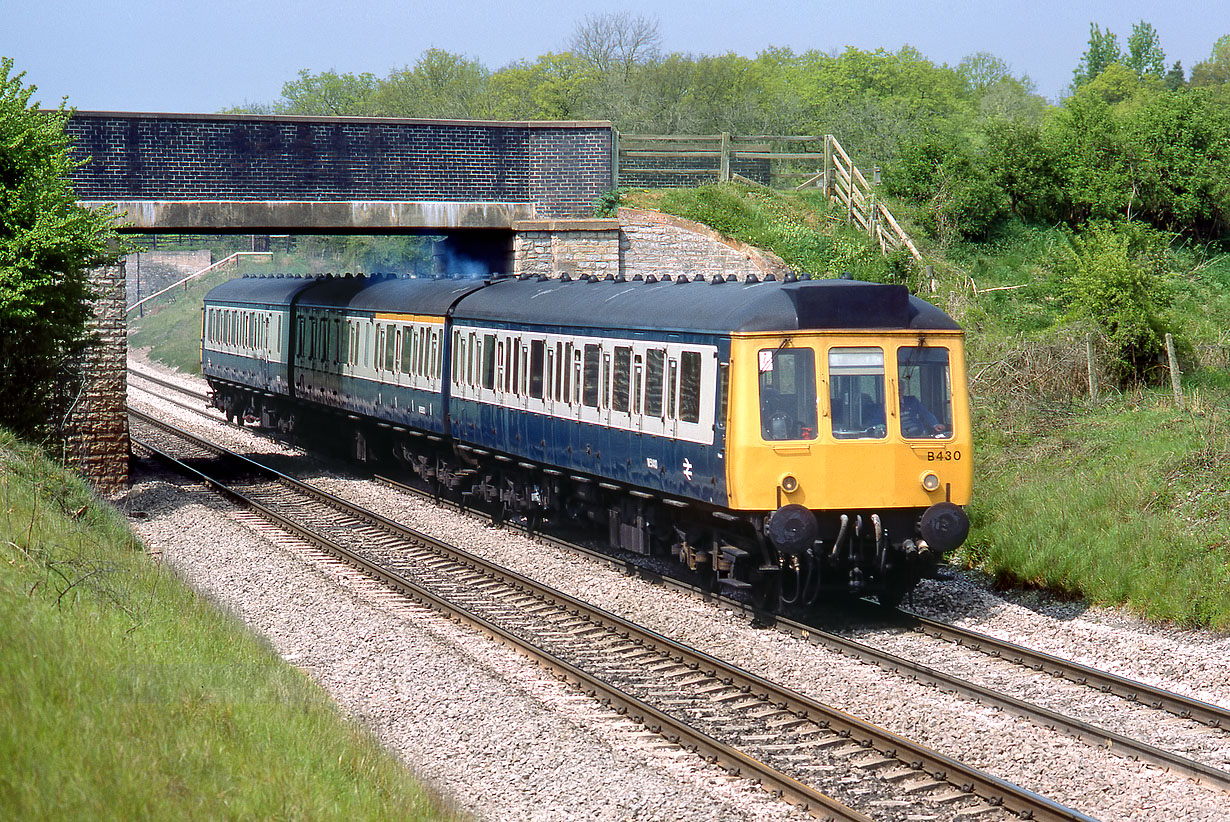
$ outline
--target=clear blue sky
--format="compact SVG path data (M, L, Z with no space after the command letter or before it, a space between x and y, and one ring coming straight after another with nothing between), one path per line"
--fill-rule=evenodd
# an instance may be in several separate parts
M1222 0L1016 0L1009 2L965 0L692 0L617 2L594 0L445 0L123 0L0 0L0 55L11 57L43 105L53 107L63 97L80 110L211 112L247 102L272 102L299 70L385 74L415 62L425 49L435 47L477 59L491 69L561 49L585 15L623 10L658 20L663 50L697 54L736 53L750 57L768 46L787 46L797 51L915 47L934 62L955 65L967 54L987 50L1009 63L1014 73L1032 77L1040 94L1054 100L1062 95L1086 46L1091 21L1116 33L1124 47L1133 23L1145 19L1158 30L1169 66L1179 59L1186 70L1209 56L1215 39L1230 32L1230 4Z

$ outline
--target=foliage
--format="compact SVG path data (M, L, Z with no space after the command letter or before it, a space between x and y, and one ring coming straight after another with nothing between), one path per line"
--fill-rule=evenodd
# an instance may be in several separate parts
M50 418L67 410L57 406L71 359L86 346L85 330L90 311L89 269L115 263L121 249L111 209L86 209L77 203L68 177L75 165L64 129L70 113L62 103L56 112L40 112L31 98L36 88L23 86L24 73L13 74L13 61L0 57L0 397L0 424L39 440L55 430Z
M1114 224L1095 222L1080 234L1071 236L1067 244L1057 247L1049 262L1057 281L1058 293L1066 305L1070 316L1091 318L1106 334L1120 377L1129 380L1156 378L1166 329L1161 316L1172 300L1166 256L1167 241L1164 236L1137 223Z
M919 199L922 204L914 220L944 247L959 239L985 237L995 222L1005 214L1010 204L1001 187L996 186L985 163L981 162L965 140L954 134L933 133L904 144L898 156L886 169L885 184L889 193Z
M1122 56L1117 37L1113 32L1102 30L1100 26L1091 23L1088 48L1082 56L1080 63L1074 72L1073 88L1078 88L1084 84L1097 78L1107 67L1121 60Z
M1124 65L1141 77L1151 77L1155 79L1161 79L1166 71L1165 64L1165 53L1161 46L1159 35L1151 24L1143 20L1133 25L1132 33L1128 40L1128 52L1123 58Z
M270 647L180 581L170 567L150 560L116 509L96 502L86 484L50 464L39 452L0 430L0 614L6 637L0 645L0 754L7 766L0 773L0 816L7 819L404 819L422 821L451 818L379 743L347 720L309 678L281 660Z

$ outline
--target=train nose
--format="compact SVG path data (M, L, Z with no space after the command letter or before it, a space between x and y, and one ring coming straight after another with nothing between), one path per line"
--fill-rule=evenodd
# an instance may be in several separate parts
M781 507L770 515L766 530L771 541L782 555L798 555L811 546L815 541L818 531L817 521L812 511L802 505L792 503Z
M921 536L934 551L945 553L960 546L968 535L970 524L968 517L960 506L946 501L931 505L922 516L920 523Z

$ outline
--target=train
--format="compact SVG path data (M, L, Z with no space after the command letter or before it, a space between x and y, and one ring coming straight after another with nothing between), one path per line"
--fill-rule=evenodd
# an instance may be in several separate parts
M231 421L279 430L306 442L340 443L357 460L395 459L440 494L542 527L551 523L581 523L614 551L667 558L769 612L869 595L893 607L967 538L972 478L972 438L962 328L946 313L900 286L843 279L638 277L490 277L475 279L397 275L263 276L240 277L214 287L204 299L201 353L212 402Z

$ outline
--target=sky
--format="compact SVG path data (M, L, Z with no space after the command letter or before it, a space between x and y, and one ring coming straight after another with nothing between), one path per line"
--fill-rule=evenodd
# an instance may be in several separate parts
M1186 70L1210 56L1215 40L1230 32L1230 3L1220 0L1016 0L1012 2L965 0L638 0L629 3L612 0L279 0L0 0L0 56L12 58L24 84L38 86L33 100L52 108L64 98L80 111L208 113L247 103L271 103L300 70L386 74L415 63L425 49L437 48L476 59L491 70L565 48L570 36L587 16L621 11L658 21L662 51L704 55L734 53L750 57L770 46L830 52L852 47L895 51L908 43L937 64L956 65L965 55L988 51L1007 62L1015 76L1027 75L1043 97L1061 99L1088 44L1091 22L1115 33L1124 48L1134 23L1144 19L1157 29L1169 66L1179 59Z

